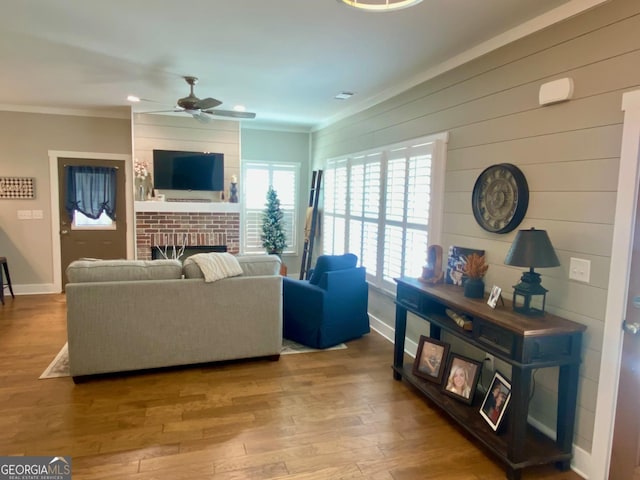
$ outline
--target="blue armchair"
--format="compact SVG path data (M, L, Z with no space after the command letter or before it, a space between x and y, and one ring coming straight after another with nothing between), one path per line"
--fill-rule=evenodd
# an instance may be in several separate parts
M309 280L297 280L284 277L283 286L284 337L314 348L326 348L362 336L370 331L367 309L368 299L368 286L366 282L366 272L364 267L356 267L357 257L351 254L336 256L323 255L319 257Z

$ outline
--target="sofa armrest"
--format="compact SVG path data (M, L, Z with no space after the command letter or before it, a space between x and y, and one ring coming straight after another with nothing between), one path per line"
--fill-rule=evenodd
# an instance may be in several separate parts
M317 330L322 321L326 292L317 286L310 284L308 280L297 280L284 277L283 282L283 304L284 328L283 335L287 338L298 341L299 339L307 337Z

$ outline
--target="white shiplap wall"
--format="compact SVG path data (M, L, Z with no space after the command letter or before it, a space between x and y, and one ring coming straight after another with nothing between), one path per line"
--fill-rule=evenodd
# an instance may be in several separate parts
M228 188L232 175L240 176L240 123L236 121L218 120L203 124L188 116L174 116L151 114L134 114L132 119L134 160L145 161L153 169L153 149L223 153L225 170L225 199L229 196ZM214 201L219 201L221 196L216 192L200 192L168 191L164 192L169 196L184 198L208 198Z

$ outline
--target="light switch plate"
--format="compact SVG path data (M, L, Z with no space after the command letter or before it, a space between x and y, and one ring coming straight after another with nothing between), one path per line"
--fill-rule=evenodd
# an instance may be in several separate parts
M32 214L31 210L17 210L17 217L19 220L23 220L32 219Z
M590 279L590 260L575 258L571 257L570 260L569 275L569 279L571 279L587 283L589 283Z
M32 210L32 218L35 219L43 219L43 210Z

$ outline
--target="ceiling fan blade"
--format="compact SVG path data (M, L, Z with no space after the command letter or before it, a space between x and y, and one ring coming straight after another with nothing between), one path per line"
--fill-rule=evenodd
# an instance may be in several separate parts
M197 108L204 110L212 109L213 108L222 104L222 102L216 99L210 97L199 100L197 103Z
M189 112L193 114L192 115L198 122L203 123L210 123L212 120L209 116L202 112Z
M206 113L217 116L246 119L252 119L256 117L256 114L252 112L243 112L231 110L224 110L214 109L212 110L207 110L203 112Z
M138 113L150 114L163 113L175 113L184 112L184 110L179 108L173 108L175 109L163 110L151 111L147 111L135 112Z

